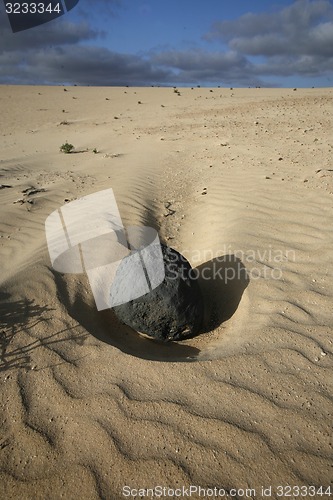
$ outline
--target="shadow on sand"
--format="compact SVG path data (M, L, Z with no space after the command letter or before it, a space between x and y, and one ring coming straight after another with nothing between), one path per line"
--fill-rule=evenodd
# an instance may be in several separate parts
M88 303L86 291L90 288L87 278L81 275L75 279L75 291L71 289L68 276L52 271L56 284L59 296L69 315L79 323L90 334L101 341L113 346L127 354L148 360L161 361L195 361L201 351L184 341L164 343L140 335L129 327L119 322L112 310L97 311L95 304L90 298ZM225 255L206 262L194 269L194 274L198 280L204 302L204 321L198 336L202 336L216 328L225 321L232 317L238 307L243 293L249 282L245 267L240 260L233 255ZM61 334L66 332L58 332L45 338L33 340L23 347L13 347L13 337L22 330L31 329L46 318L53 309L46 307L42 307L27 299L12 302L8 294L0 292L0 371L16 368L30 368L31 352L39 347L65 342L67 338L61 338ZM78 344L84 343L85 334L76 334L75 329L68 336Z
M144 359L158 361L194 361L201 351L197 348L189 345L183 341L165 343L142 336L129 327L119 322L112 310L97 311L94 303L88 304L83 291L89 289L89 284L86 278L80 278L80 289L83 293L77 293L74 300L69 298L66 276L53 271L59 295L71 317L80 323L91 335L100 340L116 347L127 354ZM206 262L197 267L195 272L203 295L205 312L203 325L199 335L203 335L212 330L231 317L237 309L244 291L249 281L245 268L241 261L233 255L225 255Z
M26 298L13 301L7 292L0 292L0 372L23 368L29 370L32 368L32 353L37 349L43 347L47 347L51 348L67 340L74 340L81 346L88 334L75 333L75 328L65 328L42 338L33 339L27 343L21 345L15 341L15 336L23 332L29 335L30 330L33 330L38 324L51 319L53 309L46 306L40 306L33 301ZM68 335L64 339L63 335Z
M196 268L199 273L199 284L203 295L205 315L202 330L204 332L208 332L216 328L221 324L231 318L236 311L241 300L244 291L249 283L249 278L246 269L241 260L232 254L227 254L206 262L200 265Z

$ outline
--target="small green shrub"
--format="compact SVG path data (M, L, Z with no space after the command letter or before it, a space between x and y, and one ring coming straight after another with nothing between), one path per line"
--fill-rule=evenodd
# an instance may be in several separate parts
M66 154L67 154L71 153L74 148L74 147L71 143L70 145L67 141L60 147L60 151Z

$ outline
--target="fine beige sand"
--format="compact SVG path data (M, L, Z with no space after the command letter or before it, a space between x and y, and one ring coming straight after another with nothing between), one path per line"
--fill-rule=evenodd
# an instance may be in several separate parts
M122 499L124 485L139 489L160 485L173 488L192 485L224 489L229 498L262 498L261 487L272 487L271 498L278 498L278 485L309 485L327 488L332 480L332 360L333 240L332 89L179 89L180 96L173 88L108 88L1 86L0 90L1 178L1 242L0 499ZM155 226L163 242L183 253L197 270L206 305L204 330L198 337L163 346L138 334L118 322L110 311L97 312L86 275L58 273L52 269L43 226L48 215L69 201L112 187L124 223ZM63 154L58 149L66 140L76 146L72 154ZM330 498L307 494L303 498Z

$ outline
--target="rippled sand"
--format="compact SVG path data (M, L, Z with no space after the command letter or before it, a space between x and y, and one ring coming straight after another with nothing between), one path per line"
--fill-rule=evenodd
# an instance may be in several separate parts
M180 89L180 96L171 88L82 88L1 86L0 90L1 176L1 245L0 498L121 499L124 484L138 489L161 485L173 488L191 485L256 490L256 498L261 498L261 488L280 485L329 485L332 478L332 305L333 183L331 114L333 89ZM183 253L197 270L207 307L203 334L183 342L161 345L142 337L118 322L110 311L97 312L86 276L57 273L52 269L46 246L44 227L46 217L65 202L112 186L124 224L147 224L157 228L163 241ZM58 149L66 140L74 145L76 154L62 155Z

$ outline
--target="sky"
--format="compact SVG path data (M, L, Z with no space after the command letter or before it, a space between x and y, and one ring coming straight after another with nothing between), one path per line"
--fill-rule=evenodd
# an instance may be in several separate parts
M273 2L265 0L150 0L82 0L68 13L43 25L16 33L12 32L4 7L0 0L0 84L28 84L113 86L117 85L154 86L289 87L331 87L333 82L333 0L281 0Z

